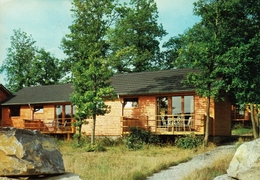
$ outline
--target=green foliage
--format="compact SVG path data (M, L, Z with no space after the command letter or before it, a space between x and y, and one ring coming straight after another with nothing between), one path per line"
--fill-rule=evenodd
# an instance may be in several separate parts
M166 31L163 29L162 25L157 23L158 15L156 3L152 0L131 0L129 4L124 4L124 6L118 6L117 10L119 17L115 23L115 27L109 31L109 42L112 53L111 57L112 59L112 65L114 69L118 72L131 72L133 71L138 72L143 71L147 71L159 68L158 64L158 60L160 57L159 39L166 35Z
M101 1L97 0L90 1L74 0L72 9L74 20L72 25L69 27L71 32L64 37L62 41L62 47L64 51L68 56L67 65L72 67L72 79L74 91L71 97L72 103L77 106L77 110L75 118L78 122L79 134L81 134L81 126L84 119L92 118L93 122L91 141L91 144L94 145L95 128L96 118L99 115L104 115L110 111L110 107L103 102L108 99L113 99L114 95L114 91L108 80L112 76L112 71L109 67L109 63L107 55L108 53L108 45L106 41L106 35L113 18L112 16L114 7L113 0L105 0Z
M158 144L160 141L158 136L153 134L149 131L143 129L139 127L131 127L130 129L130 133L126 138L126 145L128 149L135 150L142 149L145 144Z
M189 134L191 135L186 135L182 137L178 137L175 142L177 147L185 149L191 149L196 148L202 145L203 143L203 138L201 136L197 136L194 134Z
M20 30L14 30L14 34L11 38L11 46L7 50L7 57L4 61L0 69L0 73L5 72L6 74L6 79L7 83L6 86L11 92L16 92L24 87L28 87L32 86L41 85L58 84L63 76L63 72L58 59L54 57L48 52L46 52L43 48L39 49L35 46L35 42L32 37L23 32L19 29Z
M246 126L242 123L237 123L233 125L232 130L232 135L242 135L249 134L253 134L252 128L248 126Z
M105 146L100 143L96 143L93 147L90 143L85 149L85 151L88 152L105 152L106 150Z
M90 140L88 137L84 137L79 134L75 133L73 136L73 140L71 144L73 148L81 148L86 147L87 144L89 144Z
M50 52L46 52L44 48L39 49L41 50L37 50L37 55L36 53L34 64L32 64L32 68L33 67L31 70L33 82L32 81L33 85L48 85L55 84L59 83L64 76L65 74L63 70L63 68L59 59L51 55Z
M104 145L102 146L111 147L121 145L124 143L122 138L111 138L106 137L98 139L98 143Z
M201 17L201 21L195 25L190 29L180 36L181 44L181 48L178 49L179 55L176 61L176 65L180 67L188 67L199 70L199 72L189 74L187 78L186 83L195 87L198 95L209 98L218 98L227 92L238 101L242 103L256 103L260 102L259 90L260 88L259 82L260 78L260 72L253 69L260 69L259 24L260 18L259 14L260 8L260 1L234 0L227 1L223 0L214 0L210 1L200 0L194 3L194 14ZM205 140L208 139L208 119L207 119L205 135ZM207 118L210 115L207 107ZM209 108L210 101L206 104Z

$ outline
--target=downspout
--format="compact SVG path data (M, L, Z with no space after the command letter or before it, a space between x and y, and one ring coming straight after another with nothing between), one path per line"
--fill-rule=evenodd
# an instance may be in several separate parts
M117 93L117 97L119 101L121 104L121 110L120 108L121 112L120 116L123 116L123 102L121 102L120 97L119 93L118 95Z
M121 112L120 119L120 123L121 129L120 127L121 133L122 136L124 132L124 128L123 125L124 127L123 116L123 102L121 102L120 97L119 93L118 95L117 93L117 97L119 101L121 104Z

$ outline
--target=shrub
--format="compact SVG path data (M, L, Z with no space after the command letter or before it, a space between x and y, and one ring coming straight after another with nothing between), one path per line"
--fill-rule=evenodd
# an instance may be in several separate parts
M123 144L123 142L122 138L117 137L113 138L109 137L103 137L99 139L98 138L98 143L100 143L104 146L109 147L117 146Z
M144 144L157 144L161 141L159 141L159 137L153 134L149 131L147 131L139 127L131 127L130 129L130 133L126 138L126 144L127 148L134 150L140 149L143 148Z
M89 142L90 144L90 138L89 138L86 136L80 136L80 139L78 138L79 136L78 134L74 134L73 137L73 139L72 144L71 144L73 148L80 148L85 147Z
M93 147L89 144L86 148L85 147L86 152L102 152L106 151L106 148L100 143L95 144Z
M183 136L184 137L178 137L175 142L177 147L185 149L190 149L195 148L203 144L203 138L200 136L196 136L193 132L192 134Z

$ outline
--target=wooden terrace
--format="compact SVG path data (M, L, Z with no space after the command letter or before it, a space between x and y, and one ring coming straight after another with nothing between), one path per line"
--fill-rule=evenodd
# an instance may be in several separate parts
M202 135L204 134L204 115L192 114L177 114L175 115L166 115L162 117L161 115L150 117L146 116L132 117L121 117L121 130L122 134L128 134L131 127L139 127L144 129L149 130L154 133L160 135L183 135L192 133Z
M44 134L60 134L67 135L67 139L70 139L71 135L75 133L75 127L73 126L73 122L74 122L71 118L65 119L58 118L54 119L53 118L51 119L24 119L24 128L27 129L33 130L37 130Z

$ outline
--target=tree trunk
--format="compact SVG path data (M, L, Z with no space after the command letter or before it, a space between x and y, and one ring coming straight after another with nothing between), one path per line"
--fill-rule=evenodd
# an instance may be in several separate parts
M205 131L205 135L203 143L204 147L207 147L208 146L209 132L209 128L210 114L210 96L208 96L207 99L207 107L206 118L206 122L205 127L206 125Z
M257 128L255 120L254 116L255 118L254 113L254 108L252 103L250 104L251 116L252 127L253 131L254 139L257 139L259 137L258 134L258 126Z
M82 121L80 118L79 122L80 121L78 128L78 132L77 141L79 145L80 143L81 135L82 125Z
M91 146L93 147L95 143L95 133L96 119L96 115L93 115L93 121L92 128L91 141Z

